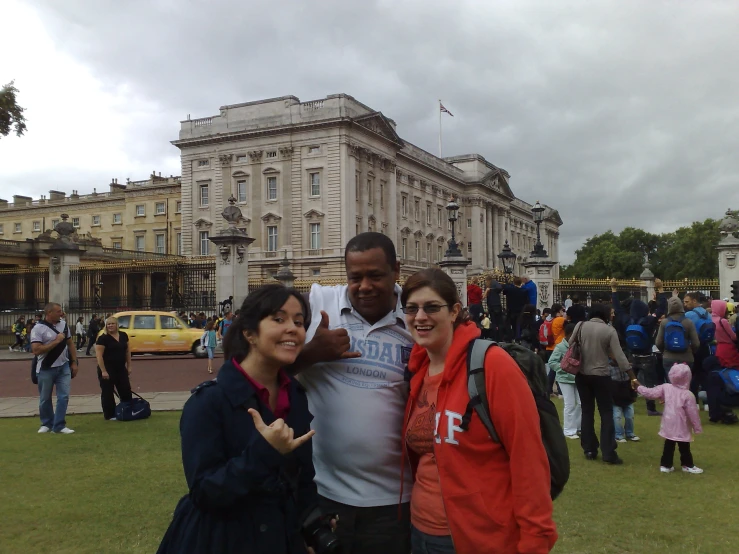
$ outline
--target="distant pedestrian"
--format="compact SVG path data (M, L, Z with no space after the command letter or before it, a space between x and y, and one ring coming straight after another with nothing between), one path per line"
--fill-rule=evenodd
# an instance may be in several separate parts
M212 365L212 361L214 358L214 354L217 343L216 333L214 329L215 325L215 321L209 321L201 338L201 343L204 348L206 348L208 360L208 365L207 367L209 375L213 373Z
M116 403L114 395L114 389L118 394L121 402L131 402L132 396L130 383L131 365L131 351L129 347L128 335L119 329L118 318L110 317L106 320L105 331L96 341L95 350L97 361L97 371L101 392L101 402L104 418L108 420L116 420L115 413Z
M488 277L486 281L486 301L488 313L490 320L489 338L496 341L500 340L499 330L503 322L503 310L500 295L503 289L502 285L492 277Z
M574 439L579 439L582 413L580 399L575 382L575 376L564 371L561 367L561 361L569 346L569 341L576 324L568 323L564 329L565 337L560 343L556 345L550 356L548 361L551 371L555 373L557 383L564 399L564 407L563 411L564 417L563 428L564 434L567 438Z
M23 339L22 335L25 328L25 318L22 316L20 316L13 325L12 329L15 337L15 343L9 347L10 351L14 351L17 347L18 351L22 351L23 343Z
M217 326L217 339L222 342L229 328L232 324L233 320L233 312L229 311L225 315L225 317L219 322Z
M55 433L70 434L75 432L66 426L66 413L69 399L71 380L78 373L78 361L71 332L66 324L61 319L62 309L59 303L48 303L44 309L45 318L33 328L31 338L33 354L37 356L36 370L38 379L39 400L39 408L41 423L38 433ZM54 387L56 387L57 400L55 412L51 397Z
M573 304L573 303L572 299L570 295L567 295L566 299L564 303L564 308L566 312Z
M651 388L639 386L637 392L646 398L665 401L664 410L659 433L665 440L660 466L660 472L667 473L674 471L673 462L675 446L679 447L682 470L687 473L700 474L703 470L695 466L689 444L692 440L691 430L697 434L703 432L695 397L690 391L691 371L689 366L683 363L679 363L672 366L668 375L670 383Z
M474 282L467 285L467 302L471 318L473 322L479 325L482 318L483 309L482 302L482 289Z
M490 329L491 321L489 317L487 312L484 312L481 322L482 332L482 339L490 339Z
M77 350L79 351L84 346L87 337L85 332L83 323L84 319L80 316L77 321L76 326Z
M96 343L97 337L100 331L100 322L96 314L91 320L88 327L87 333L88 339L88 343L86 351L86 355L89 356L91 355L90 350L94 347Z

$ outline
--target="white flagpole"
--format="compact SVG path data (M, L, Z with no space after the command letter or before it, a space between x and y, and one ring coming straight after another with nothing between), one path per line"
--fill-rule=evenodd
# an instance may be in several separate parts
M441 106L441 101L439 98L439 109L438 107L439 115L439 158L442 158L442 127Z

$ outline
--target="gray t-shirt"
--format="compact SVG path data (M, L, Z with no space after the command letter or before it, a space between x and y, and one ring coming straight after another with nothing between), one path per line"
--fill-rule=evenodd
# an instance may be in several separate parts
M52 342L58 334L64 332L66 324L64 320L55 325L57 332L55 332L45 324L40 322L35 325L31 332L31 343L40 343L46 345ZM51 367L58 367L69 361L68 350L67 346L56 361L51 364ZM41 368L42 362L47 353L38 355L37 374ZM66 336L68 340L71 336L71 332L67 326Z
M396 505L400 496L400 479L403 418L409 390L404 374L403 350L409 352L413 342L405 326L400 306L374 325L370 325L352 307L347 294L347 286L328 287L314 284L310 292L312 322L306 336L307 342L313 337L321 319L320 311L324 310L329 315L329 328L346 328L351 340L351 350L360 352L362 357L317 364L301 372L298 379L306 387L310 411L315 416L311 426L317 433L312 440L318 493L332 500L357 507ZM412 483L411 471L406 469L403 501L409 501ZM400 297L400 288L396 286L396 292Z

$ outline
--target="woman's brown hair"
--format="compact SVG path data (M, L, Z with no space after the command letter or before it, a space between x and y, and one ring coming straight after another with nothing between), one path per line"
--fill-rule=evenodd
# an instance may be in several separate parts
M453 280L446 273L439 269L435 268L428 268L417 272L407 279L402 289L401 298L401 305L405 306L410 295L417 290L428 287L439 295L449 307L450 311L455 304L461 304L458 290ZM454 323L455 327L460 324L469 320L469 315L465 310L461 309L457 318Z

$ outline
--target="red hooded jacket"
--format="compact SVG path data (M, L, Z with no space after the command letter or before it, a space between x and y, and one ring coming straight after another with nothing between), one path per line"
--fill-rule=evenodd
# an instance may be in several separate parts
M550 552L558 536L552 517L553 506L550 494L550 470L540 431L539 418L534 399L525 377L513 359L500 348L489 348L485 360L487 391L492 418L503 445L494 443L477 416L473 415L468 430L464 431L459 427L469 399L467 384L467 353L469 342L481 334L473 323L469 322L457 326L447 357L437 401L437 428L434 448L444 506L456 554L545 554ZM412 351L408 367L413 374L402 434L404 441L411 411L429 367L429 359L425 349L416 345ZM418 456L405 446L403 467L408 456L414 475L418 464Z

